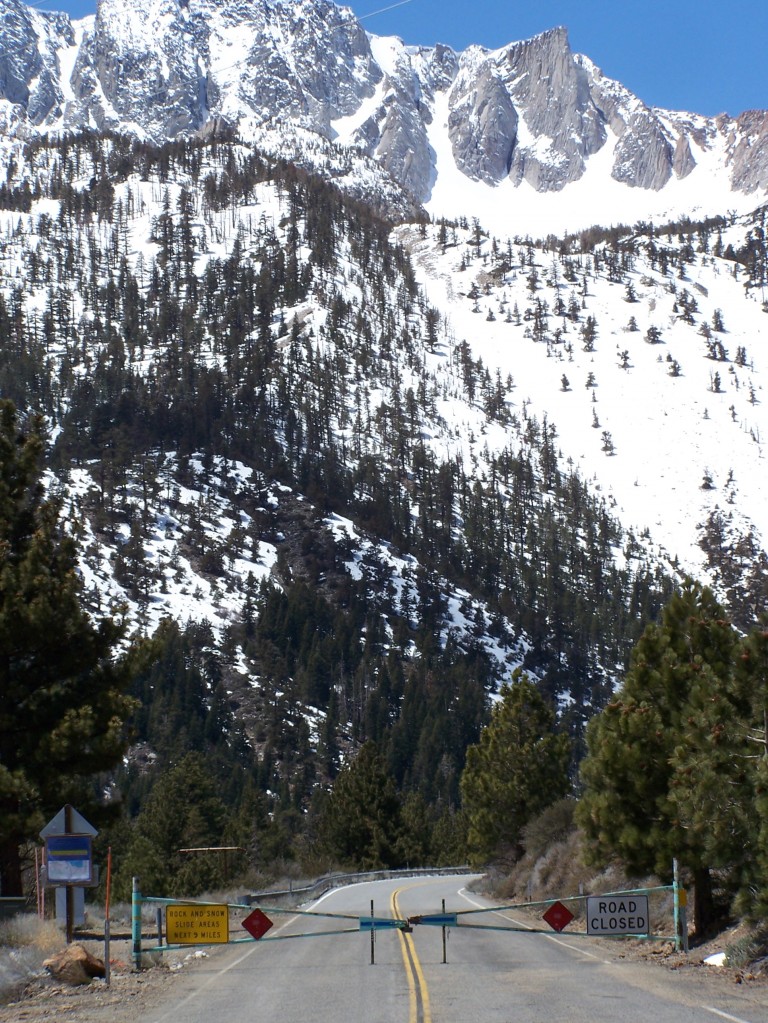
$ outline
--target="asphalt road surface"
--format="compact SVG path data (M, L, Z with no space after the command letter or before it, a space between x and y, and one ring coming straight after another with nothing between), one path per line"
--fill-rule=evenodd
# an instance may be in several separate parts
M711 1023L720 1019L737 1023L768 1023L768 988L731 984L708 969L673 971L651 963L624 959L620 942L564 935L525 933L526 922L512 911L459 915L459 926L446 928L421 924L409 934L394 928L373 930L361 930L360 921L372 917L378 920L436 914L453 913L492 905L466 889L468 877L432 877L373 882L336 890L304 909L312 914L277 914L265 907L275 926L258 942L222 946L185 978L184 990L135 1023L234 1023L257 1020L261 1023L604 1023ZM519 926L519 931L480 929Z

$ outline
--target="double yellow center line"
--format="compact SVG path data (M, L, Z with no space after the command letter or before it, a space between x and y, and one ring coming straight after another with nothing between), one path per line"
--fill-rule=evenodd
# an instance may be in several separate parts
M398 930L398 936L409 989L409 1023L431 1023L431 1010L428 989L416 951L412 934ZM403 919L398 903L398 895L409 887L417 887L413 885L397 889L391 895L391 908L393 916L399 919Z

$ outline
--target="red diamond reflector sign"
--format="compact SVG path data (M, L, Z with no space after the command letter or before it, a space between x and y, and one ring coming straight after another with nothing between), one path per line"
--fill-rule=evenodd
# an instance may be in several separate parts
M552 904L543 915L543 919L554 930L558 932L562 931L575 917L564 904L558 901Z
M264 936L273 925L273 921L269 919L263 911L259 909L255 909L251 914L242 921L242 925L254 939L258 940Z

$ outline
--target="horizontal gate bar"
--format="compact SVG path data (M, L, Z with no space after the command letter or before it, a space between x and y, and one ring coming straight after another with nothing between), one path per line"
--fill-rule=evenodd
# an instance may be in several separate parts
M368 916L359 918L359 930L366 931L384 929L392 929L409 930L408 921L395 918L377 918Z
M594 938L618 940L622 938L631 938L637 940L660 941L672 941L672 937L668 935L653 935L644 933L634 934L603 934L596 936L583 931L568 931L564 930L555 933L561 937ZM555 935L551 929L540 929L529 927L521 927L494 925L466 924L459 921L456 926L463 929L506 931L529 934L543 934L551 937Z
M279 941L307 937L325 937L340 934L359 934L359 928L346 928L332 931L304 932L296 934L278 935L258 939L259 945L266 942ZM207 947L215 945L220 948L224 943L197 942L193 944L169 944L152 947L145 949L146 952L163 952L183 950L195 947ZM252 944L258 940L251 937L231 939L226 945L247 943Z

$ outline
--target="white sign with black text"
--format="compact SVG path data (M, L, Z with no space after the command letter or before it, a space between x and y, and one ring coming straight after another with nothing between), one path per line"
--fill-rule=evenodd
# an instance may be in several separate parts
M649 912L647 895L608 895L587 898L587 933L591 935L615 936L622 935L643 935L649 933Z

